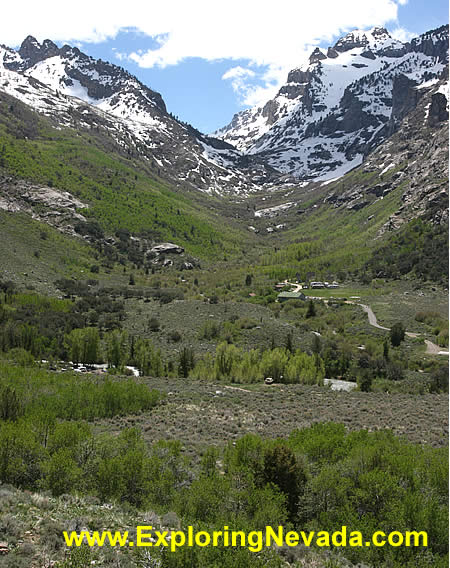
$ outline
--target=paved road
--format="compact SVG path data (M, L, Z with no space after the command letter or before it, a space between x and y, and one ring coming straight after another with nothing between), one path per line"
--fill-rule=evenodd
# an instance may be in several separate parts
M369 324L379 329L388 331L391 329L378 324L377 319L373 311L369 306L362 304L355 304L362 307L362 308L368 315ZM449 355L449 351L442 351L440 347L429 340L424 340L426 347L426 353L436 355ZM415 338L420 337L420 333L409 332L407 331L405 332L408 337ZM353 302L346 302L349 303L355 303Z
M377 328L388 331L391 328L387 328L378 324L377 319L373 311L369 306L362 304L356 304L361 306L368 315L369 324ZM426 353L436 355L449 355L449 351L443 351L440 347L429 340L424 340L426 347ZM421 337L419 333L410 332L405 332L408 337L414 338Z
M293 289L290 291L295 292L299 292L302 288L302 286L301 285L296 283L292 283L287 280L286 279L283 283L292 287Z

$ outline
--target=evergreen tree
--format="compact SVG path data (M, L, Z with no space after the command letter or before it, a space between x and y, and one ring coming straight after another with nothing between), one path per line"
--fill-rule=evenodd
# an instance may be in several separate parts
M181 351L179 357L179 367L178 365L179 372L182 377L187 378L190 371L194 368L195 364L195 359L193 350L189 347L185 346Z
M290 331L287 336L286 341L286 349L291 353L295 352L294 351L293 340L293 336L292 331Z
M316 311L314 303L312 299L310 299L308 303L308 306L306 314L306 318L310 318L315 316L316 315Z
M406 333L404 325L400 322L398 322L393 325L390 331L390 338L392 346L395 347L399 346L404 339L405 337L405 333Z

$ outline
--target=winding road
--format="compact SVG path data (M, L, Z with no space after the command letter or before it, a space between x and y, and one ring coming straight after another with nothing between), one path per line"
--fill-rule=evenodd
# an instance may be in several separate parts
M373 311L370 306L353 302L348 301L347 303L353 304L361 306L363 310L367 313L368 317L369 324L379 329L388 331L391 329L378 324L377 319ZM435 344L429 340L425 339L424 341L426 346L426 353L434 355L449 355L449 351L442 351L440 346ZM408 337L415 338L420 337L420 333L409 332L405 332Z
M346 303L360 306L363 310L368 316L369 324L381 330L390 331L390 328L385 327L380 325L377 321L376 315L375 314L369 305L364 304L346 300L345 304ZM449 355L449 351L445 351L441 350L441 347L426 339L423 340L426 346L426 354L435 355ZM297 284L291 283L286 280L285 283L292 286L295 292L300 291L302 287ZM408 337L415 338L420 337L420 333L409 332L407 331L405 332ZM323 298L317 297L313 299L319 299L326 302L329 301Z
M348 301L345 303L358 305L362 307L363 311L367 313L368 317L369 324L376 328L388 331L390 330L390 328L384 327L377 323L377 319L373 311L370 306L363 304L359 304L355 302Z

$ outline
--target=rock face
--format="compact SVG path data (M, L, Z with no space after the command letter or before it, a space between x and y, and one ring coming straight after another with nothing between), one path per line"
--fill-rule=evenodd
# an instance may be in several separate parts
M318 62L322 60L327 59L327 56L318 48L316 48L311 54L309 59L309 63L312 64Z
M317 48L310 56L309 62L289 72L286 84L282 86L275 98L264 105L236 114L229 125L215 134L249 155L258 156L279 171L291 174L303 181L329 180L340 176L361 163L369 153L396 130L404 117L416 107L423 92L421 87L436 83L445 75L448 64L448 26L444 26L414 39L408 44L393 39L384 28L375 28L370 31L353 31L337 41L326 53ZM435 115L437 106L433 106L431 117Z
M48 39L41 44L31 36L27 36L18 51L0 46L0 91L19 99L36 110L52 118L56 124L77 129L101 129L108 138L112 137L127 155L138 156L149 161L156 174L181 187L194 188L210 194L236 194L243 195L284 183L288 178L256 157L244 155L225 141L204 135L191 126L180 122L167 112L166 106L160 94L146 86L121 67L85 55L78 48L65 45L60 48Z
M56 126L103 132L125 155L145 159L156 175L167 179L180 190L193 188L209 194L244 196L254 192L278 189L298 182L323 181L337 178L361 164L371 151L395 132L405 116L416 108L426 90L448 73L448 26L444 26L405 43L396 40L383 28L348 33L325 51L318 48L313 51L307 63L291 71L276 97L262 105L235 115L230 124L212 136L204 135L191 126L180 122L168 112L160 94L145 85L121 67L85 55L78 48L67 45L60 47L48 39L41 44L29 35L17 51L0 45L0 92L16 98L52 119ZM426 120L436 125L448 115L443 93L435 93Z
M134 95L134 105L137 111L149 111L149 106L154 106L162 112L166 112L166 106L160 94L145 86L124 69L101 60L96 60L82 53L78 48L65 45L60 49L50 40L46 40L40 45L34 37L28 36L24 41L18 51L22 60L11 65L5 64L6 68L23 73L52 86L64 93L78 95L85 90L88 99L100 100L107 99L111 108L122 100L123 91L127 90L127 96ZM105 104L105 109L109 106Z
M448 100L445 94L441 92L437 92L432 95L431 102L429 107L428 120L428 124L431 126L436 126L443 122L448 121L449 117L448 104Z
M404 116L398 125L397 131L370 154L364 163L355 172L357 183L335 182L325 200L337 207L344 207L349 210L360 210L394 192L399 203L398 207L379 232L378 236L397 229L412 219L418 217L424 217L435 224L448 223L448 111L447 107L448 85L444 80L431 86L421 89L422 93L415 108Z
M59 48L50 40L45 40L42 45L32 36L28 36L23 42L19 50L19 53L24 63L23 67L27 66L30 67L39 62L47 58L59 55ZM12 68L16 71L19 67L19 64Z
M48 187L42 186L8 176L0 176L0 210L12 212L23 212L28 214L34 219L48 223L66 234L75 235L74 225L78 222L85 222L86 218L79 212L90 207L67 192Z
M184 250L181 246L171 243L162 243L158 245L157 245L152 248L150 252L152 253L159 254L181 254L185 251Z

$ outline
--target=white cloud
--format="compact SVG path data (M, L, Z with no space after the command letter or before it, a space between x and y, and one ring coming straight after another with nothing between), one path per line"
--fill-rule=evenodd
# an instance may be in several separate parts
M229 0L225 2L214 2L210 0L167 0L163 2L135 0L96 0L81 0L63 7L60 0L26 1L20 3L4 2L0 24L0 43L16 47L29 33L41 41L46 38L58 41L101 42L115 37L120 30L132 29L156 39L157 49L125 54L142 67L174 65L189 57L199 57L210 61L226 59L249 61L249 66L265 66L266 70L263 76L256 77L247 72L240 76L228 77L244 102L259 101L263 95L275 90L280 83L285 80L287 71L303 61L308 47L323 41L330 41L337 34L346 32L353 28L362 28L396 22L399 4L403 5L408 0L322 0L318 4L307 0L282 0L276 3L266 0ZM125 56L123 49L116 55L122 60ZM249 81L259 78L259 86Z
M222 79L229 79L236 80L241 79L247 77L255 77L255 72L250 69L241 67L240 65L235 67L231 68L223 74Z
M281 84L285 82L290 67L285 65L270 65L256 71L252 69L239 66L233 67L223 74L222 79L231 81L232 88L238 96L240 104L247 106L261 105L276 94Z
M25 0L20 3L4 2L0 24L0 42L9 45L18 45L26 35L31 34L42 40L46 38L63 41L99 42L115 36L119 30L131 28L158 39L161 47L142 55L136 55L136 59L145 66L174 64L187 57L201 57L207 59L232 58L246 58L262 63L278 62L291 50L293 55L306 43L314 43L319 38L330 37L340 30L383 24L396 19L398 6L403 0L322 0L318 5L305 0L282 0L276 4L267 0L230 0L221 3L208 0L166 0L162 2L135 0L124 2L120 0L80 0L63 8L60 0L45 0L41 2Z
M231 68L222 75L222 80L230 80L233 90L238 96L241 103L248 104L246 101L250 94L251 89L253 88L249 80L255 78L256 74L253 70L240 66L236 66Z
M402 42L407 42L417 35L417 34L406 29L401 27L398 27L390 31L390 34L396 39Z

